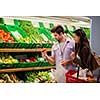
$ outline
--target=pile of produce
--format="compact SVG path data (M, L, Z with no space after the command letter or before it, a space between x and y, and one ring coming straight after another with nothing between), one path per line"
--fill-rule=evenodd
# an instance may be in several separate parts
M0 63L10 64L14 63L18 63L18 60L13 58L12 56L7 53L0 53Z
M32 82L33 83L56 83L55 79L54 78L51 74L51 72L47 71L37 71L33 72L26 72L25 74L26 78L25 82L28 83Z
M37 59L34 57L30 57L26 59L19 59L19 62L37 62Z
M15 42L13 38L9 32L5 32L4 30L0 30L0 42Z
M24 38L20 38L16 40L18 40L18 42L23 43L33 43L32 37L28 37Z
M21 81L19 79L14 73L4 74L1 73L0 76L0 83L19 83Z
M40 35L37 29L33 27L32 23L30 22L32 21L19 20L20 27L28 34L28 36L34 40L34 42L38 43L45 42L45 41Z

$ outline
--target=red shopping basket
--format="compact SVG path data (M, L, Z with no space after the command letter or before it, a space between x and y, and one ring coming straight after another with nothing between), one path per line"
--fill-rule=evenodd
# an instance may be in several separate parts
M74 70L69 70L66 74L66 83L88 83L86 82L88 81L84 80L71 76L74 74L78 72Z

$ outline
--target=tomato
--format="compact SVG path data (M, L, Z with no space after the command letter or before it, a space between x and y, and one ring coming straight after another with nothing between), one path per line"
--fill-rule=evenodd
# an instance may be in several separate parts
M48 49L44 48L41 50L42 52L47 51L47 50Z

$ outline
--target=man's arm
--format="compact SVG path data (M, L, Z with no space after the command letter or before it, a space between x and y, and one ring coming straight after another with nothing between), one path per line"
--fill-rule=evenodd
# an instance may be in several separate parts
M55 62L54 57L46 55L45 57L47 61L51 64L55 64Z
M55 64L55 60L53 56L48 56L46 50L44 51L42 51L42 57L43 55L50 64Z

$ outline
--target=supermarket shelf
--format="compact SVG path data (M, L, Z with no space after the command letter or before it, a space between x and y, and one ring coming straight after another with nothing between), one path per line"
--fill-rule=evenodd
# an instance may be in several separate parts
M0 48L0 52L40 52L41 50L41 48L31 49L21 49L13 48L15 49L6 48L4 49ZM51 48L47 48L47 51L50 52L51 50Z
M38 67L26 68L18 68L6 69L0 69L0 73L4 73L7 72L7 73L11 72L15 72L26 71L39 70L47 70L53 68L54 70L55 66L49 66L47 67Z

